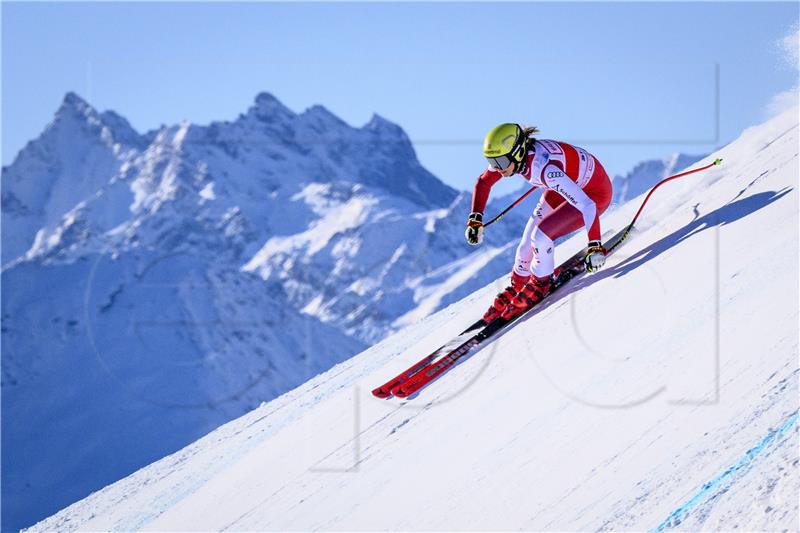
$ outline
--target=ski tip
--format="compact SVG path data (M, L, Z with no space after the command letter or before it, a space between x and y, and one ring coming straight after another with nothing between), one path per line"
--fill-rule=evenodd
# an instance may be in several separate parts
M714 165L718 166L721 165L722 160L723 160L722 158L718 158L714 161Z
M381 387L378 388L373 390L372 393L375 397L382 399L388 398L391 394L391 392L385 390Z
M391 395L392 395L399 398L404 398L409 395L403 391L402 387L399 385L391 389Z

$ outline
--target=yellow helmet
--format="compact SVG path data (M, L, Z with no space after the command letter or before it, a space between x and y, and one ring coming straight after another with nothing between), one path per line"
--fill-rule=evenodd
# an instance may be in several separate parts
M508 168L512 162L517 162L517 170L523 166L524 160L527 151L524 132L520 125L513 123L503 123L492 129L486 136L484 140L483 150L483 154L487 159L492 167L498 170L502 170Z

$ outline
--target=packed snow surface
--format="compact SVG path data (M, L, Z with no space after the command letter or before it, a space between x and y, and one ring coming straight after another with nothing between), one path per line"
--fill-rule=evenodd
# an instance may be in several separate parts
M798 121L796 108L744 133L737 141L697 163L697 167L722 156L723 165L663 186L650 201L632 238L612 256L601 273L577 279L548 303L409 400L376 400L369 391L446 341L481 314L504 279L500 279L217 430L193 444L84 499L35 526L33 530L518 530L798 530L798 520ZM635 200L603 219L604 231L622 228L639 206ZM557 248L562 260L584 244L582 233Z

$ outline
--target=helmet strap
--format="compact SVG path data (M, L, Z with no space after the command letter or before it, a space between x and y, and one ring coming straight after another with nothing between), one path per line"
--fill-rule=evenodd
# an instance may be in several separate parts
M527 158L528 151L535 151L535 138L528 137L523 140L524 154L517 173L522 174L527 170L528 160L528 156Z

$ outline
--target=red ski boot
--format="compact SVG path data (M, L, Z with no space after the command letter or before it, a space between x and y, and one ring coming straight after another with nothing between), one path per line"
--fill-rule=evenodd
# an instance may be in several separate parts
M525 284L523 288L512 297L509 303L501 313L501 315L504 319L509 320L528 309L537 303L550 293L551 287L551 275L540 279L535 276L531 276L530 280Z
M512 271L511 284L497 295L492 305L486 312L483 317L483 321L488 324L496 318L500 316L503 311L510 304L511 300L525 285L530 276L523 276Z

